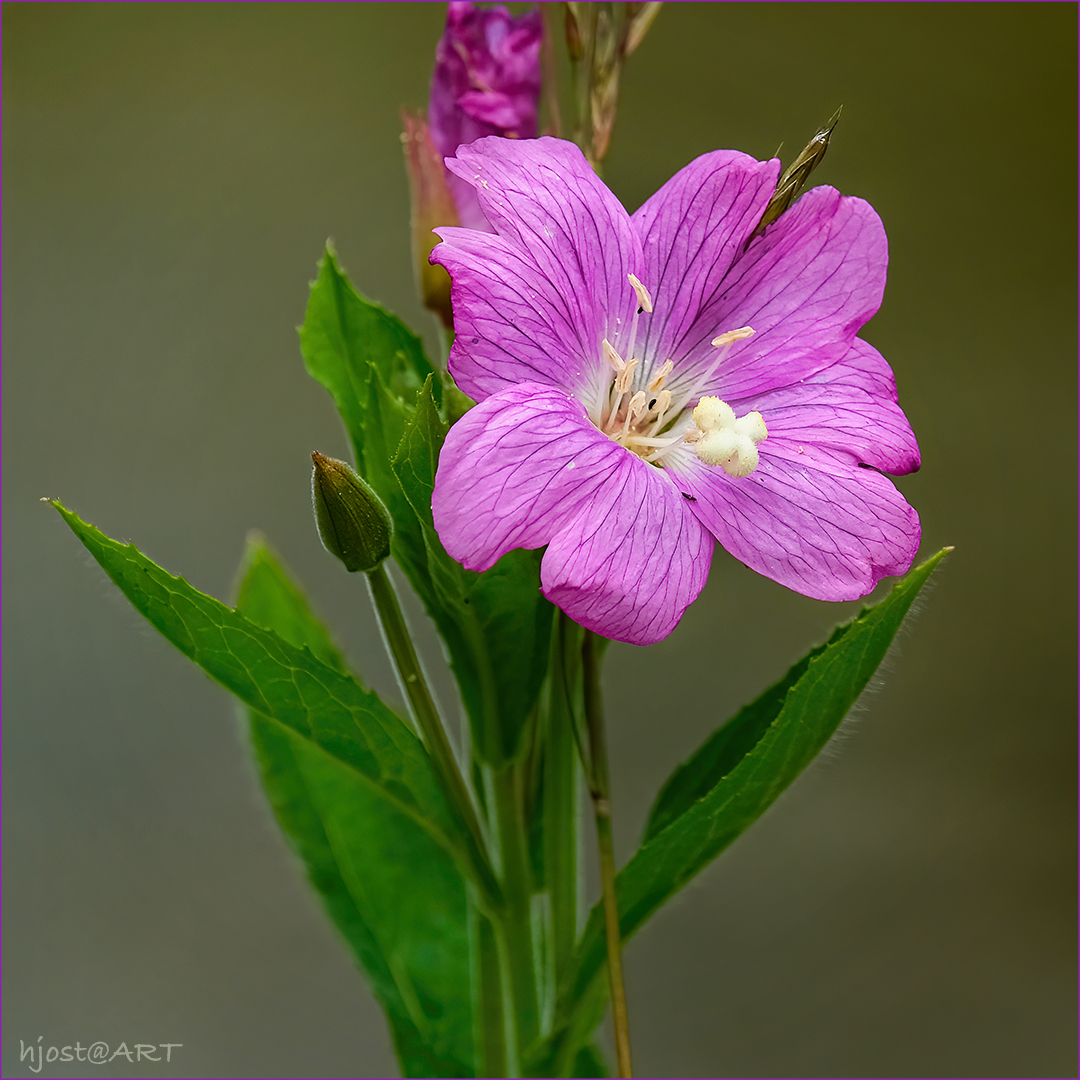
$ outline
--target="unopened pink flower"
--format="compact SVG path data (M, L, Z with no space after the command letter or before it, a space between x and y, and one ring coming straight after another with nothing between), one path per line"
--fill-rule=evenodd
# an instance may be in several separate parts
M431 137L435 147L444 157L454 157L459 146L489 135L520 139L535 139L541 79L539 55L543 31L542 20L538 9L513 18L503 5L482 9L469 2L453 2L449 4L445 30L436 50L436 64L432 75L428 114ZM491 231L471 185L452 175L449 180L461 223L467 227Z
M448 552L470 569L485 570L512 547L546 547L541 572L543 593L579 623L607 637L645 645L666 637L705 583L715 541L756 571L807 596L843 601L867 594L881 577L906 571L920 543L919 518L883 473L906 474L920 465L916 440L898 404L890 366L856 333L880 306L888 254L882 222L868 204L824 186L809 191L760 235L747 243L774 190L779 164L718 150L693 161L630 216L570 143L546 138L527 142L488 138L461 149L447 167L473 188L494 234L444 227L431 259L451 272L456 335L449 366L462 389L480 403L451 428L442 452L433 499L436 526Z

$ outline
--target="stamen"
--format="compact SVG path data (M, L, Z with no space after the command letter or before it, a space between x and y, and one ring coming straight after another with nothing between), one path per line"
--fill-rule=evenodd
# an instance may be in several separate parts
M664 363L655 373L646 388L651 392L660 389L663 385L668 374L670 374L674 366L672 361L668 358Z
M637 445L655 447L667 447L682 441L680 436L672 436L660 438L634 435L627 438L625 442L629 445Z
M631 398L627 407L620 439L620 441L626 442L629 431L630 425L636 421L637 417L646 411L646 395L641 391L637 391Z
M747 326L722 333L710 343L715 347L720 347L748 337L755 333L752 327Z
M652 301L647 290L633 274L627 276L642 306L633 316L629 341L620 333L616 339L631 358L626 361L608 339L602 339L602 353L613 374L610 382L600 374L597 426L615 441L657 467L663 467L665 457L685 443L704 464L721 467L732 477L743 478L752 474L759 464L757 445L769 435L761 414L755 411L739 418L728 404L715 395L700 395L735 342L750 337L755 331L748 326L725 332L711 342L718 352L708 370L687 382L679 378L678 395L664 386L676 367L671 358L650 372L633 353L638 315L652 311ZM689 418L679 416L696 397L698 401ZM635 373L642 372L635 390ZM674 424L666 418L671 414L675 419Z
M635 358L625 363L619 371L615 379L614 388L617 394L622 394L627 392L631 385L633 377L633 372L639 361Z
M712 345L720 350L707 370L697 377L684 393L680 397L675 408L681 411L694 398L700 395L701 391L707 387L717 369L727 356L730 350L730 346L736 341L746 338L754 334L753 328L747 326L735 330L726 332L713 339Z
M622 358L606 338L602 342L602 349L606 360L614 367L616 371L621 371L625 366Z
M641 310L646 313L651 313L653 310L653 305L651 297L648 291L644 285L635 275L631 273L628 278L637 296Z
M653 424L653 430L658 431L662 428L665 414L671 403L672 399L672 393L668 390L664 389L659 391L655 400L652 406L656 413L656 418Z
M636 347L636 338L639 320L642 312L651 313L653 309L651 298L644 286L634 274L629 274L628 278L638 298L638 305L634 312L631 322L629 337L627 345L627 353L632 356Z

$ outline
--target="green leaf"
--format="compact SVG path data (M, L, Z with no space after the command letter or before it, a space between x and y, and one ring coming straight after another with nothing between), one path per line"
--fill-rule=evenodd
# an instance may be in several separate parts
M611 1075L602 1055L594 1045L586 1045L577 1052L574 1065L573 1076L577 1078L605 1078Z
M371 382L371 373L378 374L385 392L399 408L398 430L387 434L385 442L391 453L383 459L385 470L400 438L400 426L411 411L411 402L433 369L424 352L421 341L401 321L378 304L359 295L339 265L334 247L328 243L309 297L304 323L299 332L302 352L308 372L331 392L357 452L357 462L362 471L381 463L373 461L375 448L366 447L367 411L378 406L378 396Z
M329 390L341 415L355 453L357 470L384 501L395 522L394 554L415 587L426 575L424 546L419 524L391 469L391 463L414 407L415 396L433 370L420 341L402 322L379 305L358 294L338 264L336 253L329 242L309 297L304 323L299 331L301 350L309 374Z
M54 500L58 512L132 604L175 646L244 703L320 747L418 823L452 854L463 858L458 833L435 778L428 755L410 728L372 693L347 674L317 658L309 648L295 646L161 569L132 546L111 539Z
M466 898L461 876L447 855L419 826L319 748L256 712L247 708L253 747L263 784L280 825L304 863L313 886L371 981L375 994L388 1015L395 1046L406 1077L433 1077L474 1075ZM319 660L344 674L346 664L293 581L261 540L252 540L245 556L237 610L264 628L273 630L292 645L309 647Z
M910 607L932 571L949 549L944 549L904 577L880 603L867 608L792 668L788 675L713 735L690 760L678 768L661 792L647 824L645 842L616 877L622 939L628 939L650 915L762 815L829 740L878 667ZM592 1029L584 1025L597 1015L597 1003L604 994L602 975L606 955L603 912L599 903L594 906L577 949L577 969L573 981L564 984L558 1006L554 1044L580 1045Z
M447 647L471 726L473 745L479 757L497 767L516 757L527 720L535 704L546 672L553 607L540 593L539 552L518 550L507 553L489 570L481 574L466 570L446 553L435 530L431 508L436 468L448 428L440 417L432 392L434 380L429 378L418 396L415 413L407 425L392 467L421 527L427 557L428 579L417 588Z
M420 341L399 320L355 291L340 267L329 245L311 292L300 339L307 370L332 393L354 447L358 470L384 501L395 522L393 554L444 639L471 724L474 747L483 759L499 767L519 752L524 725L537 699L545 669L552 608L539 593L539 554L513 551L483 575L466 571L445 553L431 520L431 496L438 456L447 428L439 413L444 389L425 356ZM461 414L469 402L450 388L450 410Z
M816 647L792 667L783 678L716 731L690 758L676 769L663 786L651 810L644 833L643 843L650 840L685 812L699 799L705 797L714 786L737 766L758 744L777 717L790 690L806 672L811 661L848 632L849 624L836 628L828 642Z

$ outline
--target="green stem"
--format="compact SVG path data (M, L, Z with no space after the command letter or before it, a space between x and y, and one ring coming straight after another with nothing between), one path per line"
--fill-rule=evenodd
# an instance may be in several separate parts
M554 38L556 33L554 5L544 3L541 7L543 23L543 37L541 47L542 92L547 106L550 134L557 138L562 138L562 128L559 104L558 88L554 46Z
M498 939L493 925L480 905L470 896L470 941L472 949L472 962L474 1039L477 1050L477 1075L481 1077L504 1077L510 1075L506 1058L505 1016Z
M468 857L479 886L489 907L497 907L502 896L487 857L485 841L471 796L465 783L416 653L395 592L383 563L366 575L380 624L413 715L435 766L435 772L449 805L464 826Z
M632 1077L628 1022L621 956L621 936L615 886L615 865L610 798L610 782L603 714L599 666L599 641L594 633L587 630L583 648L586 720L590 747L590 791L593 801L598 841L602 892L606 930L608 969L619 1078Z
M580 635L580 628L559 611L555 618L551 653L553 677L547 705L547 722L542 749L544 757L543 784L545 882L551 898L552 946L556 986L562 978L577 938L579 861L579 796L573 695L580 675L581 649L567 650L567 637Z
M521 1059L539 1035L539 1010L533 942L531 904L532 887L520 768L515 765L509 765L489 773L489 786L492 796L501 862L501 882L504 901L497 929L501 934L503 953L504 996L508 989L512 1004L508 1011L514 1022L512 1032L508 1030L508 1040L512 1034L513 1042L507 1052L509 1075L519 1075Z

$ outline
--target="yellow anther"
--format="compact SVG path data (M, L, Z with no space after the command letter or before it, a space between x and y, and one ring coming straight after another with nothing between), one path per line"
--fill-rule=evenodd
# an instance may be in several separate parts
M616 371L622 371L625 366L625 362L606 338L602 342L602 349L606 360L614 367Z
M668 358L664 363L655 373L646 388L651 392L656 391L662 387L668 374L670 374L674 366L672 361Z
M713 340L711 343L714 347L720 347L748 337L755 333L752 327L747 326L723 333Z
M639 306L644 312L649 313L653 312L653 305L651 297L648 291L644 285L635 275L631 273L628 278L638 298Z

